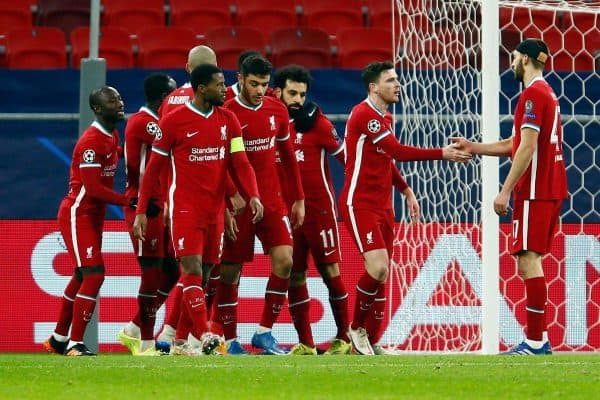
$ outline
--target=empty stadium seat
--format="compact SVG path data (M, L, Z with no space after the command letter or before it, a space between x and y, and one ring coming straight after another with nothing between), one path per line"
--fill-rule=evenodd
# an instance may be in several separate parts
M246 1L238 3L237 8L237 17L240 26L245 26L261 30L268 37L272 31L281 28L292 28L298 25L295 2L290 0L256 0L254 1Z
M342 68L361 69L369 63L373 61L379 61L392 60L394 52L392 48L392 31L389 29L356 27L358 28L348 28L340 31L337 36L338 42L338 65Z
M26 2L8 1L0 2L0 35L6 34L9 30L21 28L32 28L32 17L31 6Z
M132 48L132 43L128 32L120 28L114 27L102 27L100 32L99 43L99 57L105 59L107 68L130 68L135 66ZM85 26L76 28L71 31L70 40L72 48L71 53L71 66L75 68L80 68L81 59L89 57L89 27Z
M60 28L68 36L74 27L82 26L90 24L90 2L78 0L38 0L38 25L43 26L52 26Z
M54 27L36 27L33 29L18 29L9 31L6 36L7 50L7 62L9 68L28 69L61 68L67 68L66 38L63 31Z
M302 28L284 28L273 31L271 35L272 53L273 62L276 67L294 63L299 64L307 68L320 68L332 66L331 48L329 42L329 36L327 32L319 28L307 27Z
M164 4L163 0L102 0L103 11L102 16L102 25L119 27L125 29L132 34L136 34L145 29L157 26L165 26L165 17Z
M209 0L170 0L170 25L190 28L196 32L203 34L213 26L232 25L233 21L231 11L231 6L228 2Z
M146 68L184 68L187 61L188 54L190 49L198 44L199 41L194 31L190 28L176 27L152 27L144 30L138 33L138 66Z
M576 27L583 33L587 32L594 29L598 29L599 25L597 24L599 23L597 14L593 13L579 12L565 12L563 15L562 27L565 29L572 27Z
M218 63L221 68L236 70L238 69L238 58L240 53L249 49L254 49L262 53L264 52L266 43L263 34L259 29L243 26L236 27L230 26L223 26L210 29L206 32L205 37L206 44L212 48L216 52Z
M326 31L331 35L335 36L341 29L352 27L360 27L365 25L362 9L362 4L361 0L304 0L302 8L302 17L303 25L307 26L320 28Z
M392 29L392 23L394 23L394 32L404 32L408 30L422 32L429 32L433 29L432 24L427 14L427 10L422 10L420 5L410 3L406 5L401 13L397 7L392 7L389 1L385 0L366 0L367 10L367 26L388 29Z

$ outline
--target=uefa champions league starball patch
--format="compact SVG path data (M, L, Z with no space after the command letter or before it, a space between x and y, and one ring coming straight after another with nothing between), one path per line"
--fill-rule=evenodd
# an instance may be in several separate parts
M379 121L375 119L373 119L369 121L367 125L368 130L372 133L377 133L381 129L381 125Z
M84 151L82 156L85 163L93 163L95 159L95 151L91 149L88 149Z
M160 129L157 123L153 121L151 121L147 123L146 128L147 133L151 135L152 136L156 136L156 135L160 130Z

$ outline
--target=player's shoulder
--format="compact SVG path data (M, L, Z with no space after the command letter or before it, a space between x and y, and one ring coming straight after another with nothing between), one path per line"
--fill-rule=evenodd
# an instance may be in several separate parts
M237 104L236 98L235 96L225 101L222 107L226 109L230 109L236 106Z
M539 79L529 85L523 90L522 95L525 97L536 97L541 99L544 98L552 99L553 90L547 82L543 79Z
M287 118L289 118L287 109L283 102L278 99L274 97L269 96L265 96L264 98L263 96L263 107L277 111L277 112L282 114Z

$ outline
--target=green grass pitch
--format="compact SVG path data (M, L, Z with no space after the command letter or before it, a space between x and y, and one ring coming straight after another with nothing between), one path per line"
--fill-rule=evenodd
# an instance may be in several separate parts
M102 354L98 357L74 358L43 354L0 354L0 399L100 399L215 400L238 399L361 399L559 399L596 399L600 388L600 355L589 354L515 357L468 355L412 355L367 357L353 356L269 356L225 357L213 356L191 357L158 357L146 358L112 354Z

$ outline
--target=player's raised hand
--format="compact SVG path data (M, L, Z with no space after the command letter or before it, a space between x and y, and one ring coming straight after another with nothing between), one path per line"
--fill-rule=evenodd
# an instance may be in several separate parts
M147 216L144 214L137 214L134 221L133 226L133 231L134 237L143 241L146 240L144 236L146 231L147 225Z
M454 143L452 143L443 148L443 159L452 161L457 162L466 162L472 160L472 154L468 151L457 148L459 147Z
M293 204L291 210L291 221L293 229L296 229L303 225L305 214L305 209L304 200L296 200Z
M262 220L264 212L264 207L258 197L252 197L248 202L250 206L253 217L252 222L256 223Z

